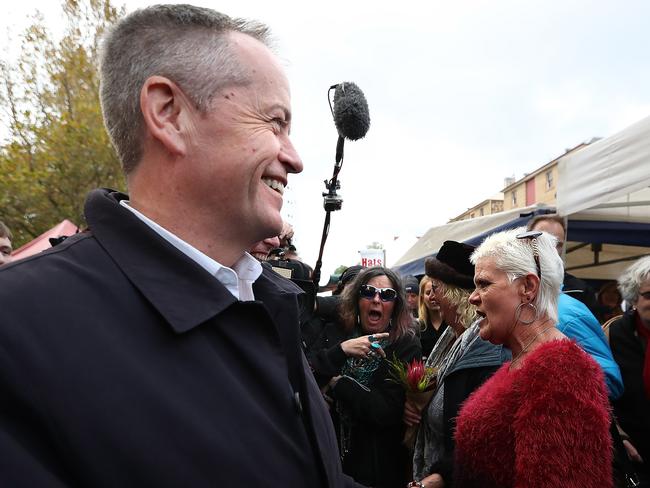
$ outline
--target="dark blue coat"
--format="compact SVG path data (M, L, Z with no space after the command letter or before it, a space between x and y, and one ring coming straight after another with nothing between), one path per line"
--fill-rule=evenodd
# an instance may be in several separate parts
M266 268L254 285L256 302L238 302L216 279L152 231L117 201L126 196L101 189L90 194L85 207L90 231L74 236L51 250L0 269L0 479L3 487L204 487L267 486L290 487L348 486L341 472L334 432L326 408L299 346L297 287Z

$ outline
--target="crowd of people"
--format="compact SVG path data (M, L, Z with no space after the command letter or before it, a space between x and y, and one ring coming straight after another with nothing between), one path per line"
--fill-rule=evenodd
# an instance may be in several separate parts
M107 32L100 55L101 101L105 125L123 165L129 194L101 188L88 194L85 210L89 228L32 257L11 262L13 235L0 221L0 452L3 487L255 486L415 488L468 487L650 487L650 353L650 256L639 259L615 282L602 283L598 290L564 271L565 220L552 214L534 217L526 227L493 233L477 247L449 240L426 262L423 276L401 276L389 268L352 266L342 273L332 296L318 296L311 282L311 268L300 260L292 241L294 229L281 218L282 195L289 176L304 167L289 137L291 122L290 89L281 63L270 47L268 27L192 5L156 5L128 14Z

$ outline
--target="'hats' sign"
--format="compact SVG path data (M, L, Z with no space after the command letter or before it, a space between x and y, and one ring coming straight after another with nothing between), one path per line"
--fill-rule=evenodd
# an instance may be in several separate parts
M385 266L385 250L381 249L367 249L359 251L361 258L360 264L364 267L381 266Z

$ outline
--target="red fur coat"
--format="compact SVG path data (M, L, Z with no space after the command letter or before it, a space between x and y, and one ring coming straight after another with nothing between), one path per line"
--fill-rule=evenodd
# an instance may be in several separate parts
M526 488L549 487L578 488L607 488L612 486L612 450L609 430L610 420L607 392L602 371L594 361L573 342L568 340L556 340L544 344L530 353L520 369L509 371L509 362L469 398L461 410L457 421L456 446L455 486L462 488L473 487Z

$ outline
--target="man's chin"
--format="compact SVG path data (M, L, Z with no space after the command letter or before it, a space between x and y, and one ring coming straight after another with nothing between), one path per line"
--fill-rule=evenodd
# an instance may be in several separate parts
M279 211L268 209L263 215L259 215L255 229L257 236L256 242L258 242L271 237L279 236L283 227L283 220Z

